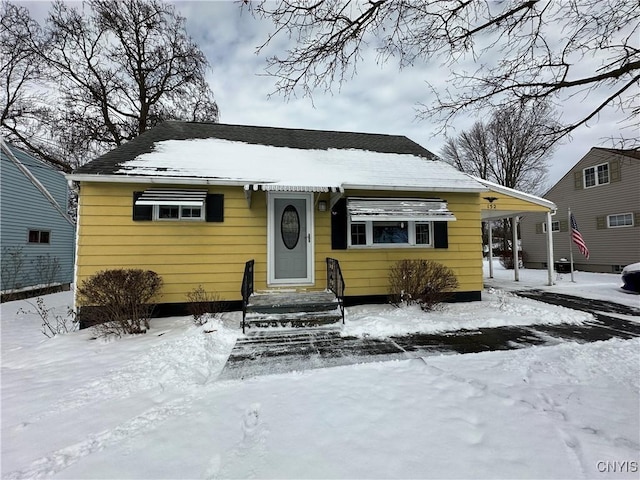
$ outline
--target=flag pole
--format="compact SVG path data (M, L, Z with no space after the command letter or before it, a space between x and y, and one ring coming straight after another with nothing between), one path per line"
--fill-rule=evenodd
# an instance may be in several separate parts
M574 276L574 264L572 246L573 242L571 224L569 230L570 236L569 234L570 252L570 264L571 282L575 283ZM569 223L571 223L571 211L569 206L568 211L568 215Z

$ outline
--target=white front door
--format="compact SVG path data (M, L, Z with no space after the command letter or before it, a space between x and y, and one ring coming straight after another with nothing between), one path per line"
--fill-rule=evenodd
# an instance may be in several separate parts
M281 193L270 193L268 205L268 247L269 251L268 276L270 284L295 285L307 285L313 283L313 194Z

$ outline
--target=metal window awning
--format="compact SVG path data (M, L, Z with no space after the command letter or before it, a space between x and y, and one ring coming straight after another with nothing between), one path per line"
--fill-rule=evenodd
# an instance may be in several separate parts
M285 192L312 192L316 193L331 192L344 192L343 188L340 186L305 185L289 185L277 183L257 183L255 184L248 184L244 186L245 191L256 191L260 190L264 191Z
M456 219L452 212L447 209L447 202L441 199L405 199L401 198L389 199L367 198L349 198L347 201L347 208L351 221L455 221Z
M203 190L177 189L149 189L144 191L140 197L135 202L136 205L175 205L182 206L203 207L206 201L207 191Z

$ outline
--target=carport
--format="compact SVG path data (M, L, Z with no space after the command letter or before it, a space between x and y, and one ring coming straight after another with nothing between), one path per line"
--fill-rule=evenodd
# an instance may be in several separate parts
M556 204L548 200L494 183L489 181L474 177L479 182L488 187L488 192L481 193L481 219L488 224L489 240L489 277L493 279L493 257L492 222L510 218L513 225L512 249L513 253L514 281L519 281L519 271L517 229L519 219L522 215L535 213L546 214L547 254L548 285L554 285L554 274L552 228L552 217L556 212L557 208Z

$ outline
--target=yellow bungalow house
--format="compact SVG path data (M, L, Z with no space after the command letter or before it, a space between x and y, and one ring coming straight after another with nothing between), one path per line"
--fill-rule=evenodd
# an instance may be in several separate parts
M340 272L345 286L343 299L348 304L377 301L388 298L388 271L396 261L410 257L438 261L453 269L460 283L454 299L464 301L480 300L483 283L481 223L486 214L497 216L496 210L487 208L486 196L500 196L499 206L512 196L519 210L552 211L552 206L502 190L496 193L489 185L456 170L416 143L402 136L185 122L166 122L77 169L67 177L79 185L76 285L102 269L139 268L156 271L164 280L159 314L168 314L184 309L187 294L200 285L208 292L214 292L232 308L241 308L241 282L252 291L277 290L319 292L335 286ZM518 213L510 209L505 215Z

